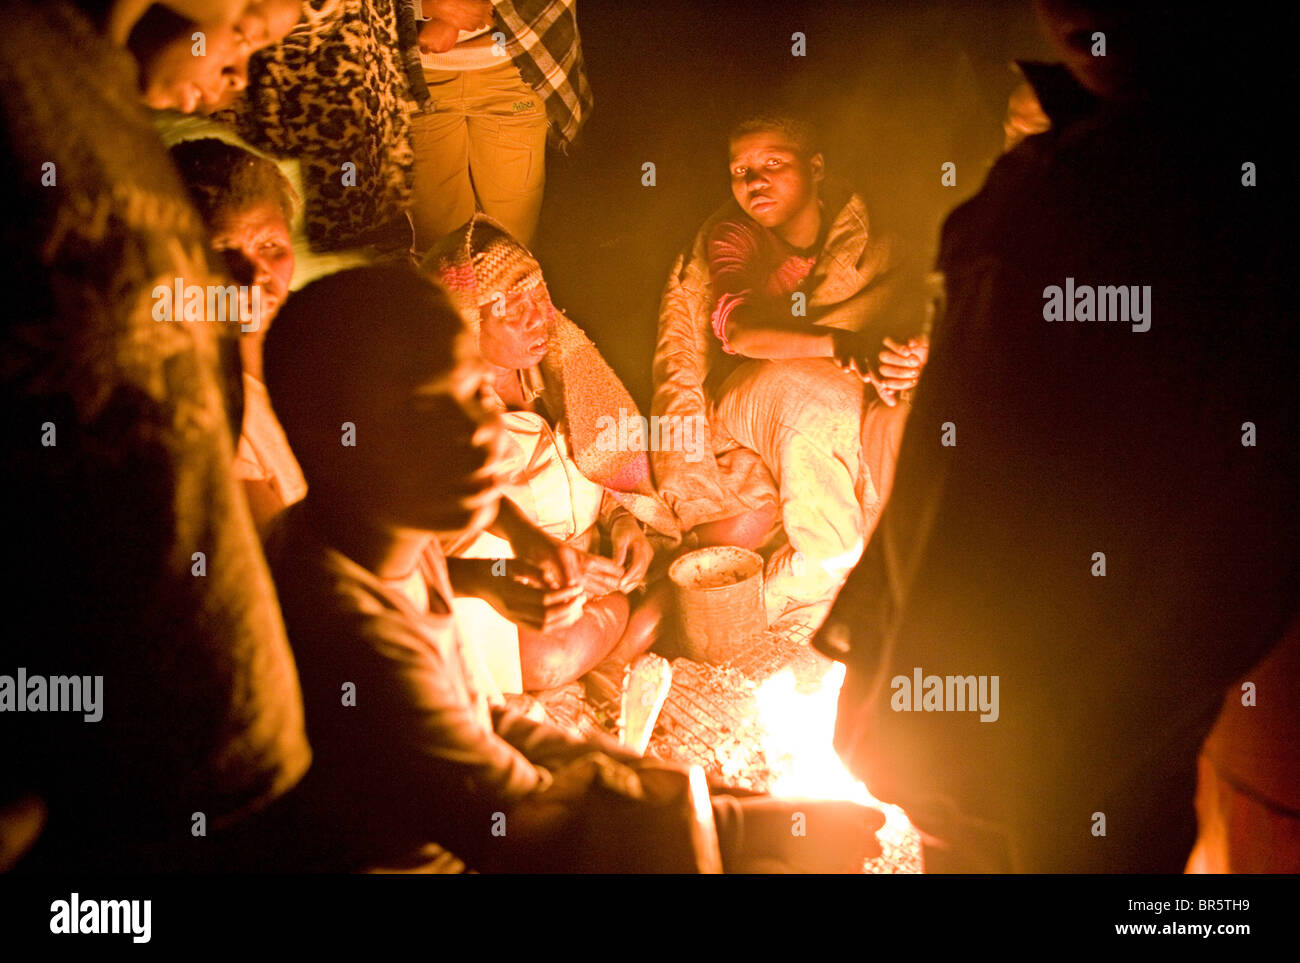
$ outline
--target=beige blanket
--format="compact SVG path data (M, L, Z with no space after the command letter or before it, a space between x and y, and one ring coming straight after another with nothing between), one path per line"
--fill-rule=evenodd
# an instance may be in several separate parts
M711 369L723 356L709 321L714 302L705 250L706 240L714 225L724 218L744 216L733 200L722 207L703 224L690 248L678 255L662 296L654 368L652 416L701 425L708 435L703 447L714 455L702 459L678 450L653 450L650 455L657 487L686 530L698 524L732 516L777 499L776 484L756 452L737 446L714 426L714 398L706 385ZM898 288L891 241L871 234L865 205L859 196L833 184L826 191L826 209L836 211L823 250L799 290L806 293L809 324L858 330L879 324L883 334L898 332Z

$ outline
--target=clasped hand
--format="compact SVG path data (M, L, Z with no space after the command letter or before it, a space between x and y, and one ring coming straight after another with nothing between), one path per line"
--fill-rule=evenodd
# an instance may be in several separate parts
M633 516L619 515L610 530L614 559L581 550L530 525L513 525L509 537L517 558L505 561L503 573L499 566L490 570L501 574L490 577L478 570L471 576L476 583L474 591L506 617L520 625L542 631L560 630L578 621L588 600L619 592L631 592L641 584L653 558L653 549Z
M432 53L446 53L456 44L460 31L473 31L482 29L491 25L492 7L490 0L422 0L421 8L424 19L419 25L418 43L422 51Z
M898 394L916 387L928 357L929 344L924 338L912 337L902 344L888 337L883 339L884 348L877 353L874 340L860 332L836 332L834 340L834 359L840 367L853 373L874 387L882 402L891 406L897 405Z

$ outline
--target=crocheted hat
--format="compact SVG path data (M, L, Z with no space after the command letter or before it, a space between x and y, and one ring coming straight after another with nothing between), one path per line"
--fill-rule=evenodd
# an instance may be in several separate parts
M648 525L674 541L680 534L675 516L654 490L647 454L641 449L613 450L603 443L606 423L628 413L640 417L634 400L592 343L577 325L557 310L552 313L547 352L539 366L543 396L552 418L565 424L574 463L586 477L604 486L612 497ZM435 244L422 263L422 271L441 280L471 325L478 327L480 306L492 303L498 294L513 295L543 286L542 270L535 258L494 219L478 213L470 221Z
M524 246L510 235L500 223L482 213L476 213L468 222L442 239L428 252L421 269L438 277L473 323L477 318L477 308L492 302L498 294L513 295L531 290L543 284L541 267Z

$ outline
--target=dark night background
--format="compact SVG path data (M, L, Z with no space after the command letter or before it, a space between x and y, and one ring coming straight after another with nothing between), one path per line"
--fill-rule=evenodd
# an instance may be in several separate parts
M867 200L874 230L897 234L923 265L932 261L942 220L953 207L977 191L1002 144L1002 116L1016 78L1009 66L1014 59L1051 59L1028 0L980 2L784 2L582 0L577 9L585 59L596 105L571 157L549 153L547 193L536 248L556 303L586 330L647 411L658 302L672 260L711 212L730 196L726 168L726 132L733 121L755 110L800 107L821 127L829 173L847 178ZM957 164L957 187L940 186L940 166L948 160ZM642 163L656 164L657 186L642 187ZM806 56L793 57L791 37L797 30L806 36Z

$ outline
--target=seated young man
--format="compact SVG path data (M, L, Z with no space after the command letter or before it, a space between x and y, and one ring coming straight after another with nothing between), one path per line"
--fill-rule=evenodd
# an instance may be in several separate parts
M258 287L259 316L240 326L239 346L244 407L235 465L236 476L241 482L259 532L262 536L279 513L305 496L306 482L272 409L263 379L262 356L266 334L288 293L294 269L294 251L289 237L295 197L291 185L272 161L214 137L182 142L171 149L171 156L211 236L211 242L239 286Z
M306 500L290 509L270 541L269 554L302 684L313 763L298 796L299 834L286 834L285 849L308 854L314 867L374 868L454 863L447 851L477 870L694 870L719 856L726 869L853 870L873 851L880 813L852 804L716 796L711 807L679 767L639 757L607 740L582 741L487 703L482 682L450 612L451 589L437 535L481 528L497 509L496 460L499 426L480 401L484 369L456 311L443 291L407 265L353 269L315 281L289 299L266 345L266 369L272 397L310 485ZM791 815L798 810L807 818L807 836L791 835Z
M599 665L602 671L594 681L597 694L608 695L608 681L622 677L624 666L651 646L666 608L666 582L642 591L655 552L642 526L669 538L677 536L676 519L654 492L644 450L621 451L604 443L598 426L638 411L629 393L581 330L551 304L540 266L527 249L489 217L477 215L434 247L424 268L445 284L472 328L490 376L484 385L490 406L501 414L507 445L502 467L503 494L532 524L578 550L587 599L581 617L568 627L517 626L490 608L458 602L458 613L473 619L476 637L494 648L496 673L504 691L547 689L573 681ZM511 546L494 534L484 533L443 546L457 560L513 557ZM600 556L602 540L608 540L613 558Z
M926 358L927 346L919 336L921 298L903 299L889 243L871 234L863 200L825 177L824 161L808 123L775 115L744 121L730 135L731 201L700 229L691 251L678 259L662 299L655 365L654 415L708 418L716 459L690 465L678 452L658 451L651 454L661 493L701 544L737 544L753 548L766 542L777 512L788 543L771 555L765 575L769 621L790 608L829 601L858 558L887 496L906 411L898 395L915 387Z

